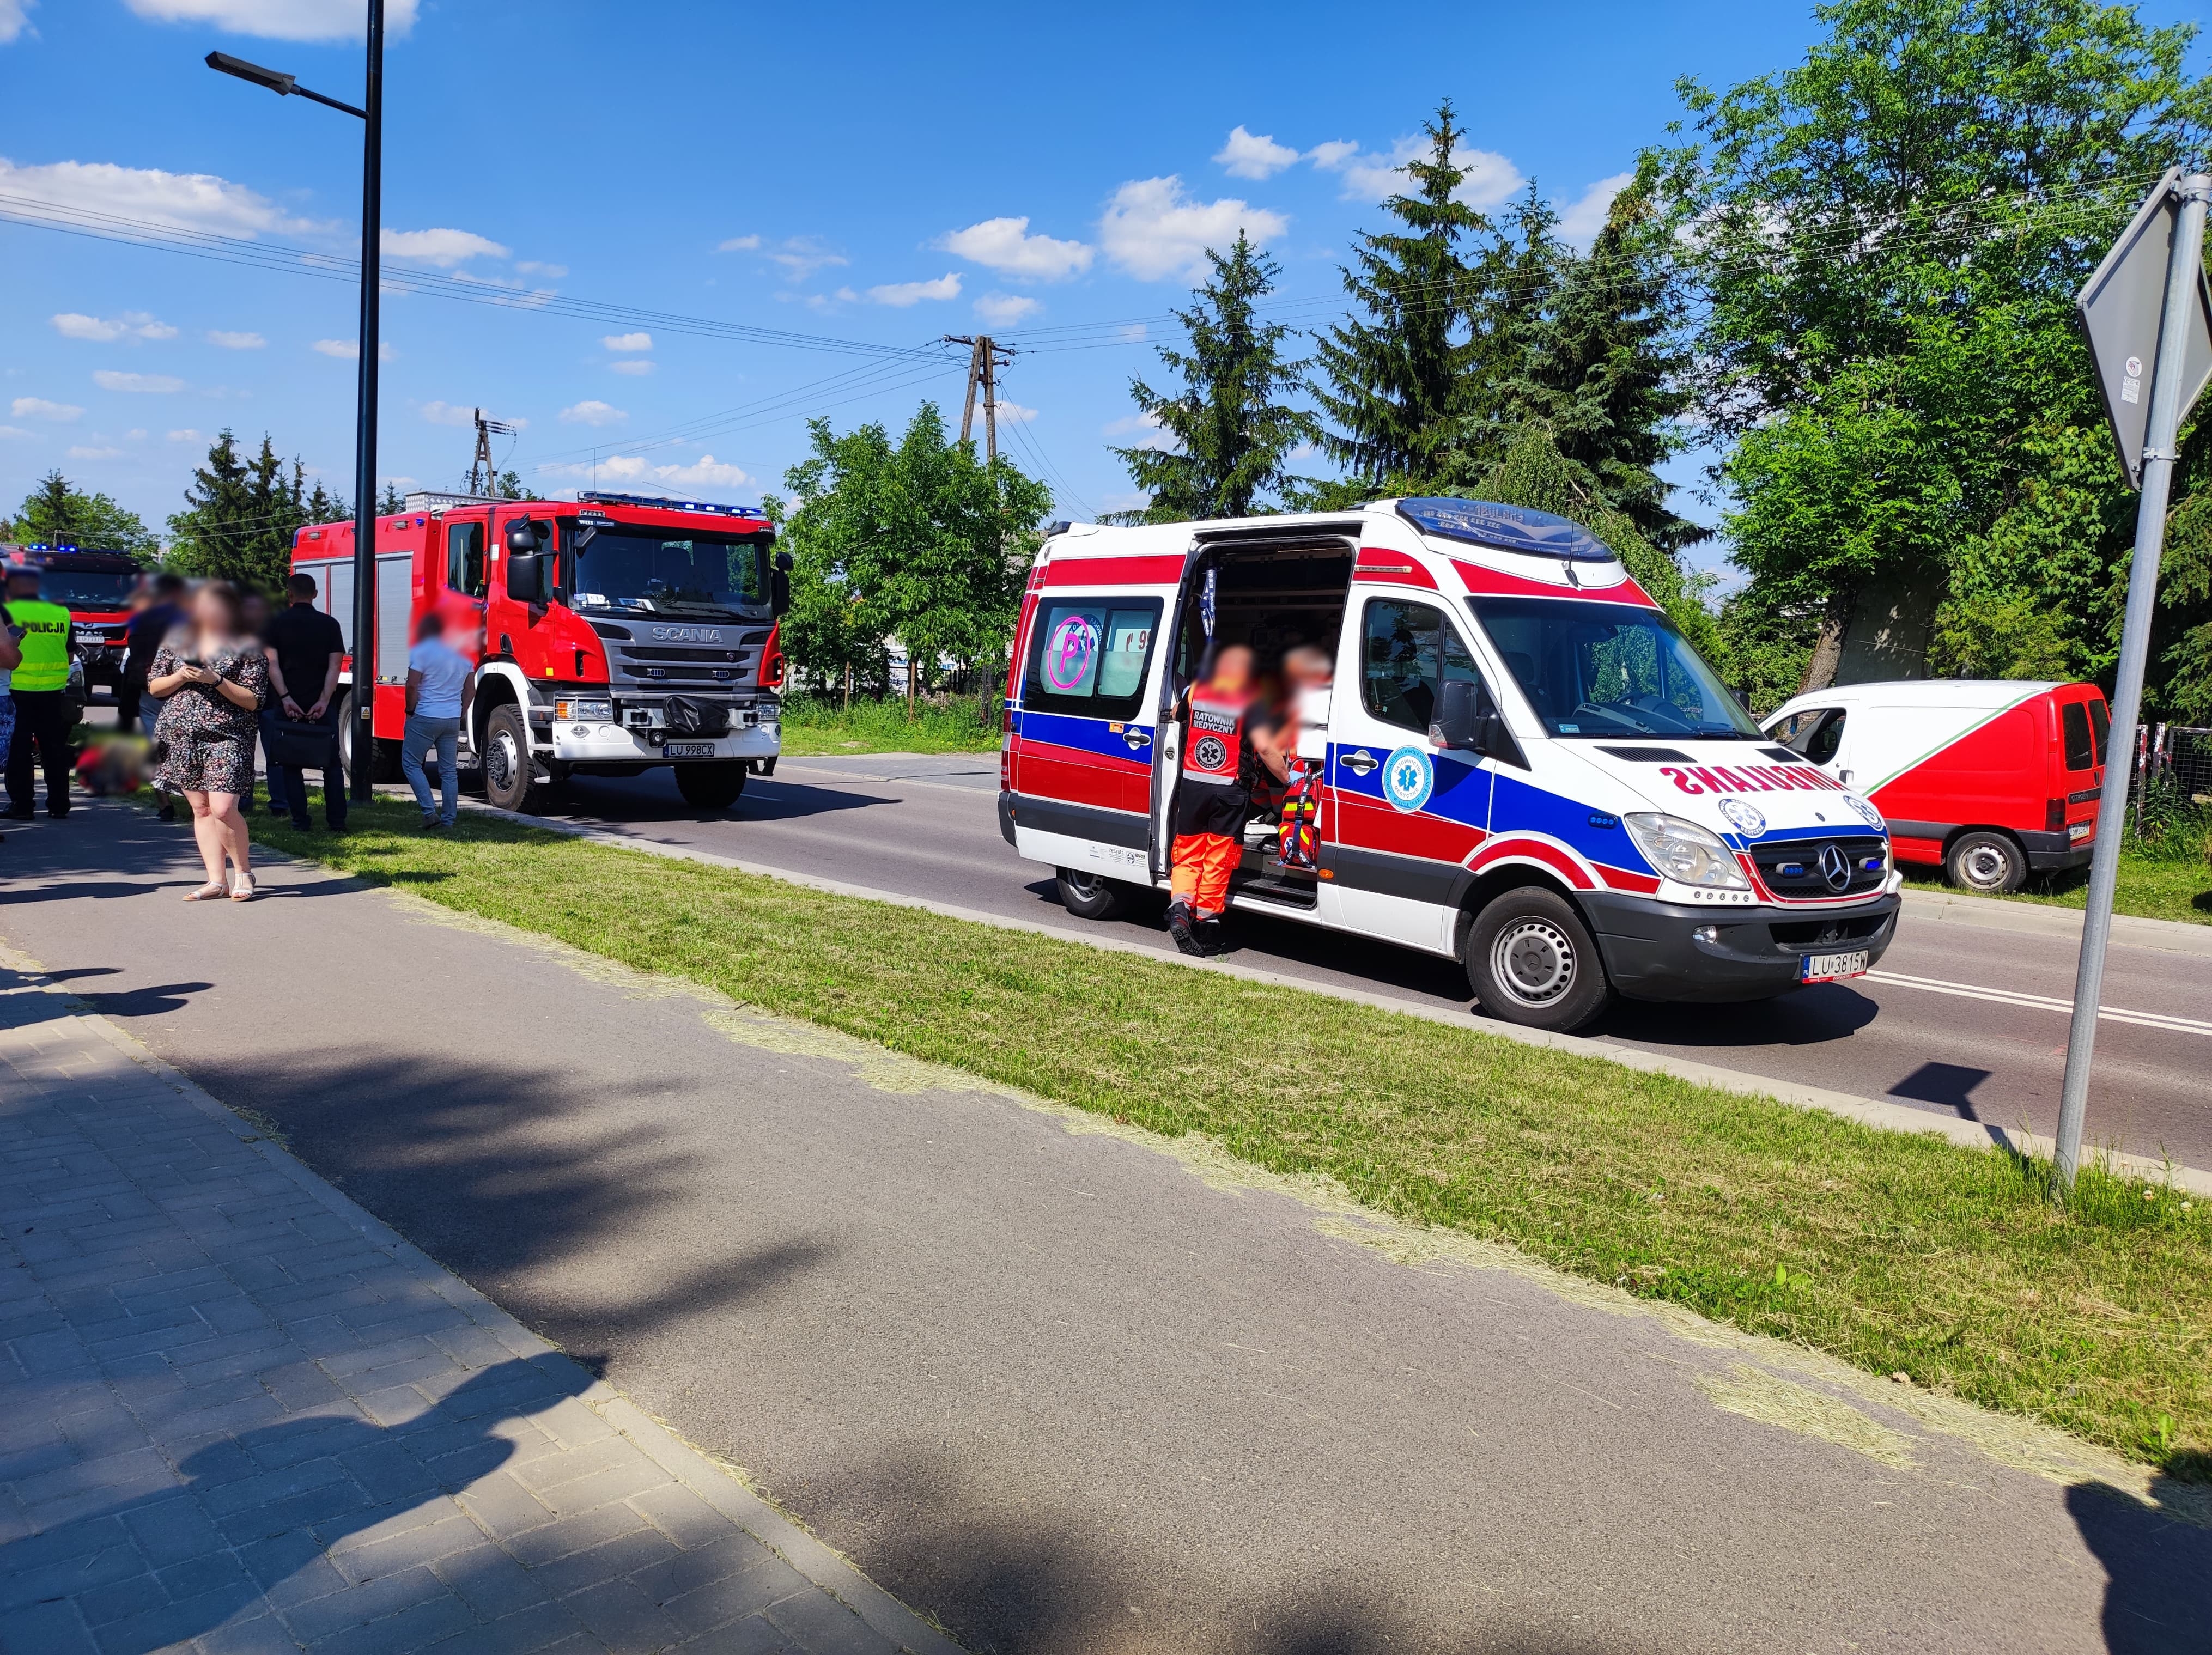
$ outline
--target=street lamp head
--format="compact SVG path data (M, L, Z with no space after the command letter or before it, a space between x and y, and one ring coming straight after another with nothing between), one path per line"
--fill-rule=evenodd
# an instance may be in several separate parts
M268 69L221 52L210 52L204 60L210 68L261 87L282 95L289 95L296 89L296 76Z

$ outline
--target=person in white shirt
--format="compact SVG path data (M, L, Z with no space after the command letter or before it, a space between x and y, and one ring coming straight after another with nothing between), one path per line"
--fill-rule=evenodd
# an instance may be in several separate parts
M453 827L458 815L458 737L474 696L472 664L443 640L443 616L434 611L424 615L417 627L417 640L409 656L405 696L406 713L401 758L402 773L414 791L425 829ZM436 809L422 761L434 747L438 753L442 809Z

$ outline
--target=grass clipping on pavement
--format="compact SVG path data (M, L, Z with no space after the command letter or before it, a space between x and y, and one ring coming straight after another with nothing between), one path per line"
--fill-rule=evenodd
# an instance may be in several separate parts
M410 805L380 801L342 838L253 819L255 837L420 896L979 1076L1170 1136L1203 1132L1235 1156L1279 1173L1324 1175L1388 1214L1513 1245L1563 1270L1620 1287L1990 1407L2033 1416L2192 1481L2212 1477L2212 1203L2088 1172L2065 1211L2049 1200L2046 1167L1332 999L705 866L627 852L467 813L452 834L421 834Z

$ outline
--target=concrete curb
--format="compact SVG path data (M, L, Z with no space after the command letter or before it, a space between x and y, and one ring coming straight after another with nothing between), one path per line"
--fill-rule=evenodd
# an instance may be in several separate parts
M1905 909L1916 920L1964 924L1979 928L2079 940L2084 917L2080 910L1941 892L1920 891L1909 887L1902 893ZM2112 940L2115 944L2203 957L2212 957L2212 925L2115 913L2112 919Z
M1474 1015L1346 986L1320 983L1218 959L1195 959L1109 937L1085 937L1053 926L755 864L710 852L514 813L465 799L465 809L612 848L723 868L830 894L889 904L1002 930L1032 934L1181 967L1346 1001L1511 1041L1603 1060L1638 1071L1665 1075L1741 1095L1766 1098L1797 1107L1821 1109L1883 1130L1936 1134L1963 1146L2050 1158L2056 1146L2047 1136L1990 1124L1950 1118L1905 1106L1607 1044L1583 1037L1529 1029ZM2111 1153L2100 1157L2112 1171L2212 1197L2212 1171L2181 1167L2149 1156Z
M708 1458L604 1380L593 1377L577 1397L702 1500L783 1557L798 1573L844 1604L872 1629L912 1655L966 1655L961 1646L880 1587L849 1561L752 1490L734 1472ZM568 1362L571 1360L266 1137L252 1134L247 1123L179 1070L47 976L42 965L6 943L0 943L0 961L68 1006L72 1017L240 1137L273 1167L406 1270L519 1355Z

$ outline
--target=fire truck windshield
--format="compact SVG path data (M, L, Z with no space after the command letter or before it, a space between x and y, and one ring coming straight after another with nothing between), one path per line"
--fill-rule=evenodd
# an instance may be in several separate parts
M629 610L655 614L724 615L749 617L764 613L768 604L769 537L714 536L624 525L601 528L577 547L572 584L574 606L580 610Z
M118 610L125 608L139 577L136 572L83 570L48 567L42 572L40 591L46 600L73 609Z

